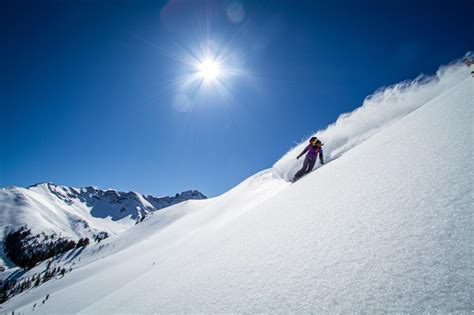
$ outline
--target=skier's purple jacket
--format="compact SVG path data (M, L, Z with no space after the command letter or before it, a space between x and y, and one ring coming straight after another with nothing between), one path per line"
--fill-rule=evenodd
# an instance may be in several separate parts
M307 157L312 160L316 160L317 157L320 152L322 157L322 147L320 146L314 146L311 144L309 144L300 155L302 155L307 152Z

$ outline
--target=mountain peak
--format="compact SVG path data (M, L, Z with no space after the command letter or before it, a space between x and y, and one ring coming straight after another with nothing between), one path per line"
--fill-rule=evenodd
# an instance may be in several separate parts
M41 187L46 187L50 185L57 186L57 185L52 182L40 182L33 184L26 187L26 188Z
M33 234L44 233L49 234L61 234L70 239L75 240L85 237L93 239L100 235L116 235L142 221L150 215L162 209L191 199L196 200L208 198L198 190L191 190L179 193L174 196L156 197L135 192L123 192L111 189L104 190L91 186L76 188L58 185L51 182L42 182L29 186L25 189L20 187L13 187L3 188L0 192L0 214L0 240L4 238L7 226L9 231L15 231L25 226L32 229Z

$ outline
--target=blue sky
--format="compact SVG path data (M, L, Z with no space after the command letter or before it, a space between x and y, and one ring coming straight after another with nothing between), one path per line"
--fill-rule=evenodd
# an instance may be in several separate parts
M472 6L466 1L329 1L162 1L8 1L2 3L1 95L1 132L2 136L0 186L24 186L45 181L72 186L97 186L160 196L197 188L211 197L225 192L250 175L269 167L293 146L311 133L335 121L339 114L358 108L365 97L380 87L416 77L420 73L433 74L440 65L461 57L474 46ZM217 81L206 81L197 74L197 60L208 58L219 58L220 70Z

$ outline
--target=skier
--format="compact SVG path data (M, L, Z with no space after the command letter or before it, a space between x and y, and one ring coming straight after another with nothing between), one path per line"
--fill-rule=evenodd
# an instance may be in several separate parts
M323 152L322 148L323 144L317 137L313 137L309 140L309 144L297 157L298 160L302 156L307 152L308 152L306 156L304 161L303 166L295 175L293 179L293 183L299 179L310 172L313 168L319 154L320 163L324 165L323 156Z
M471 65L474 65L474 61L473 59L469 57L465 57L464 60L464 62L468 68L471 68ZM471 74L474 78L474 71L471 71Z
M474 61L473 59L469 57L466 57L464 58L464 62L468 68L469 67L472 65L474 65Z

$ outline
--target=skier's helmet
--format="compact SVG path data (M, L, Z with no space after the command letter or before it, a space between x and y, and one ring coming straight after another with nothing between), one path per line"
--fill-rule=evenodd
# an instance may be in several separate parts
M315 145L317 141L319 141L317 137L311 137L310 142L309 140L310 144Z

